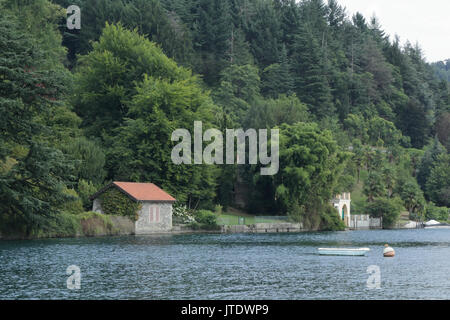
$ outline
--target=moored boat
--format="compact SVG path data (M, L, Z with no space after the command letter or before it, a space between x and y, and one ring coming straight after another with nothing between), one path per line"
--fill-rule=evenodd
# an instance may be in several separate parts
M370 252L370 248L318 248L318 251L320 255L333 255L352 256L364 256L369 250Z

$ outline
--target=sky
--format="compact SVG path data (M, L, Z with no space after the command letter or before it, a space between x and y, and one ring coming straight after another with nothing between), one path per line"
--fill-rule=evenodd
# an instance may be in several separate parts
M400 38L402 45L408 40L413 44L418 42L423 51L425 57L428 62L433 62L443 60L450 59L450 0L336 0L344 7L346 7L347 14L351 17L354 13L359 12L368 20L375 14L385 33L390 35L391 41L396 33Z

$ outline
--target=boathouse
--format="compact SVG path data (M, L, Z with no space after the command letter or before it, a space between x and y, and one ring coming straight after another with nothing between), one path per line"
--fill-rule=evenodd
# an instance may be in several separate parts
M331 201L333 206L336 208L340 217L344 222L347 227L350 227L351 216L350 211L350 206L351 200L350 193L346 192L343 193L335 196L335 198Z
M176 199L154 184L150 183L118 182L114 182L95 193L91 198L93 201L93 206L92 211L96 212L103 213L101 199L100 195L105 193L112 188L117 189L133 201L142 203L141 209L138 212L138 218L135 223L135 234L146 234L168 232L172 230L172 206Z

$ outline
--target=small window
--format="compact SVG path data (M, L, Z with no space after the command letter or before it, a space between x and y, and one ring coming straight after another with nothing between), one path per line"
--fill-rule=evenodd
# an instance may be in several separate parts
M158 222L160 222L160 210L159 206L155 205L151 205L150 207L149 205L149 223Z

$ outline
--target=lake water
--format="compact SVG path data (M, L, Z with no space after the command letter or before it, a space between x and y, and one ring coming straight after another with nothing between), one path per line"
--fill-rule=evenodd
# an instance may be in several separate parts
M64 239L52 239L25 241L0 241L0 299L450 299L450 229L421 229L417 230L384 230L274 234L205 234ZM317 248L332 246L368 247L372 250L364 257L320 256L316 254ZM79 266L81 273L81 288L77 290L67 290L66 281L68 277L66 270L69 265ZM380 289L367 288L367 268L372 265L380 267ZM396 251L395 258L383 258L382 253L384 243L389 243Z

